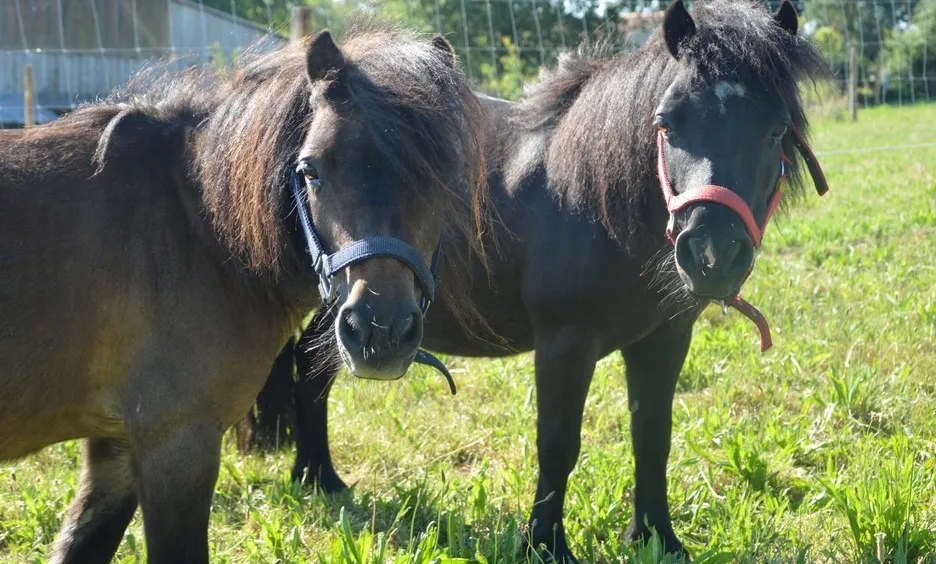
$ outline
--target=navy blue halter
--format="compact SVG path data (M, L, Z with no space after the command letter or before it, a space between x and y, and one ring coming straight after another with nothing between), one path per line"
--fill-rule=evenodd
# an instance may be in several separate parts
M326 252L313 226L306 199L303 194L304 181L302 174L294 171L291 180L293 195L296 202L300 220L312 260L314 269L319 278L319 292L325 304L330 304L335 298L333 279L341 270L358 263L377 257L391 257L400 260L412 269L422 289L420 308L424 315L434 299L435 290L438 280L438 267L441 255L442 245L441 238L433 254L430 266L426 266L420 253L413 247L404 241L389 236L372 236L355 241L350 245L331 254Z
M439 280L438 269L442 251L442 241L441 237L432 256L430 266L426 266L420 253L413 247L404 241L388 236L372 236L355 241L350 245L331 254L326 252L314 228L306 199L303 192L304 178L300 172L292 170L290 183L313 267L319 279L318 287L324 306L330 305L336 298L333 280L338 273L349 266L377 257L390 257L398 259L411 268L421 287L422 293L420 308L424 317L434 299L436 286ZM419 349L413 361L438 369L447 378L452 394L457 393L452 376L441 361L429 352Z

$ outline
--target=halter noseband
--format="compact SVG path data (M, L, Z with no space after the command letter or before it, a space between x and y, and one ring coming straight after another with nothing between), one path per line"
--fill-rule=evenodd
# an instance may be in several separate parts
M319 279L318 288L324 307L332 304L336 297L334 278L341 271L346 268L373 258L384 257L394 258L406 264L413 272L421 287L420 309L424 317L434 299L436 286L439 280L438 270L442 251L442 241L441 237L433 253L430 265L426 266L419 251L404 241L388 236L371 236L353 242L348 246L330 254L326 252L314 228L307 200L303 192L304 182L302 174L295 170L291 172L290 184L309 253L312 259L312 265ZM457 392L452 376L441 361L426 351L419 348L413 362L427 365L437 369L446 377L453 395Z
M713 202L726 206L736 213L743 222L755 248L759 248L768 223L779 204L786 187L786 169L792 162L781 149L781 174L776 188L767 208L762 224L758 224L751 209L743 199L728 188L716 185L706 185L676 194L669 179L665 159L665 136L661 129L657 136L658 163L658 176L660 185L669 215L666 231L667 237L674 246L676 242L675 214L691 204L701 202ZM736 294L724 302L726 307L733 307L753 321L759 330L761 338L761 352L768 350L773 344L767 319L753 306ZM790 129L794 136L795 144L806 164L814 180L817 192L821 196L825 194L829 188L823 172L813 152L794 124L791 124ZM753 269L753 260L751 267L745 275L742 285Z

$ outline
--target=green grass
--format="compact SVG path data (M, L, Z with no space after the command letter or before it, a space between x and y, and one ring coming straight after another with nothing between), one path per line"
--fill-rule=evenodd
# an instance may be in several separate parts
M810 194L794 212L773 222L745 296L771 320L776 346L761 356L752 324L738 314L710 308L699 323L676 399L669 476L674 528L700 562L936 562L936 147L911 150L827 155L821 158L833 190L822 200ZM472 361L450 358L460 388L451 398L441 377L417 374L397 384L366 383L343 377L331 397L332 444L337 466L353 491L331 498L288 482L291 453L241 458L227 443L209 530L214 562L514 562L535 486L536 472L532 362L530 354L504 360ZM621 540L630 516L633 476L622 360L616 355L601 360L586 408L582 454L571 478L566 525L576 553L590 562L659 562L659 546L631 547ZM77 480L79 445L68 442L16 463L0 465L0 560L7 562L44 561ZM862 111L858 123L831 120L816 125L814 147L821 151L936 141L936 105ZM138 513L119 552L118 562L143 562L144 542Z

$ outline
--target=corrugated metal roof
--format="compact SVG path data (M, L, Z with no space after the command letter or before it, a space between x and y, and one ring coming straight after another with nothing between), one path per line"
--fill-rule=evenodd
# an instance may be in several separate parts
M0 94L21 101L13 105L22 107L23 71L25 64L33 65L34 98L43 106L61 111L69 109L76 104L103 97L126 82L132 74L151 61L168 56L181 57L174 65L231 63L235 54L250 46L262 50L282 43L286 39L262 26L223 11L216 10L188 0L170 0L163 5L164 14L158 17L162 24L132 19L148 39L127 47L125 33L112 33L109 27L103 35L89 34L106 43L107 38L113 36L120 42L112 46L101 44L99 48L67 48L85 44L69 42L76 29L83 29L85 35L104 20L125 17L119 2L104 5L114 6L114 14L92 14L79 11L69 12L75 19L62 22L64 27L52 26L63 15L53 10L30 12L38 20L26 27L37 29L34 47L27 41L15 41L0 51Z

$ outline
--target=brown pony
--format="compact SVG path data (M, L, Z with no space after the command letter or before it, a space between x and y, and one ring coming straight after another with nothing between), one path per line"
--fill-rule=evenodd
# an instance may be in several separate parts
M0 425L0 460L14 459L60 441L87 437L80 487L59 534L52 562L109 562L138 504L142 508L149 563L207 562L209 506L218 472L222 433L252 405L277 354L301 319L321 303L315 284L324 284L350 326L335 326L349 369L365 377L397 378L406 371L422 340L422 303L432 296L420 274L443 238L478 239L484 191L480 106L461 74L451 47L441 37L426 43L403 31L375 22L356 21L340 49L327 32L252 58L230 77L219 71L146 71L113 97L33 130L0 132ZM362 241L392 242L389 252L367 252L327 276L306 254L310 242L296 217L304 214L326 259Z

